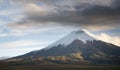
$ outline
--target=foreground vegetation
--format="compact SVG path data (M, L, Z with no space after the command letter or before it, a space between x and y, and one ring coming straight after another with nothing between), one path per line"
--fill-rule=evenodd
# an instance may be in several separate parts
M120 70L120 66L116 66L102 65L103 66L99 65L93 65L95 66L91 65L82 65L68 64L46 64L48 63L42 64L37 62L31 63L18 63L12 62L14 63L10 62L11 63L0 62L0 70Z

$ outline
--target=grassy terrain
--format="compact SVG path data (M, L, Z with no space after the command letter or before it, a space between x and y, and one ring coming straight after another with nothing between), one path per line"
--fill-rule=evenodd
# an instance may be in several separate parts
M77 65L63 64L44 64L35 63L31 64L33 63L28 64L30 63L26 64L16 64L18 63L14 64L8 64L0 63L0 70L120 70L120 66L94 66L86 65L88 66L82 65Z

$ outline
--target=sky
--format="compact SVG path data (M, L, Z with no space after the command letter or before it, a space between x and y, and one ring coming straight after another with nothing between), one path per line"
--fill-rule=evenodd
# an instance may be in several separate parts
M39 50L46 47L50 44L54 42L63 37L69 33L75 30L84 29L88 30L90 32L96 36L97 38L109 43L116 44L114 45L120 46L120 0L0 0L0 57L6 56L10 56L11 57L21 55L30 52L30 51Z

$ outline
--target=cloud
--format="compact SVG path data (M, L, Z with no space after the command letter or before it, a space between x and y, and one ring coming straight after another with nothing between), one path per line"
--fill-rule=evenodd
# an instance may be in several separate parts
M43 16L48 15L48 13L47 9L44 8L46 7L42 7L35 5L37 4L34 4L30 3L32 4L27 4L25 8L24 9L25 11L24 12L28 15L29 15L33 16L31 15L35 16L40 15L38 16Z
M52 32L57 31L55 32L59 32L62 30L60 29L66 30L66 28L70 30L67 31L71 31L77 29L78 29L80 28L71 29L71 27L68 27L70 26L64 28L63 26L52 25L52 23L48 25L44 26L39 26L41 25L35 26L37 25L33 26L32 24L32 22L30 26L30 24L26 25L27 24L23 25L24 24L17 26L19 25L9 25L9 27L4 26L0 26L0 37L17 37L30 35L39 34L37 35L51 31L49 32ZM63 30L62 32L64 32Z
M13 41L5 43L0 43L0 46L3 47L20 47L33 46L37 46L43 44L47 44L42 42L31 40L16 40L18 41Z
M11 28L1 27L0 32L0 37L13 36L23 36L31 34L39 34L37 33L41 34L40 33L54 29L58 28L60 27L57 27L53 28L49 26L39 27L40 26L36 27L31 27L27 28L27 27L23 25L24 26L14 27L16 28Z
M0 0L0 3L4 2L2 1L4 0Z
M83 29L87 34L96 39L99 40L109 43L111 43L120 47L120 37L118 36L111 36L105 33L97 34L97 35L92 33L85 29Z
M2 8L0 9L0 26L5 25L11 23L19 22L22 21L23 19L27 17L23 14L21 7L17 8L12 6L9 6L10 5L6 6L7 4L3 4L1 5L0 3L0 7ZM4 8L4 6L2 6L2 5L5 5L6 8ZM8 7L9 6L9 7Z
M110 43L114 44L118 46L120 46L120 37L113 37L107 34L103 33L100 34L95 36L97 39Z
M24 26L28 27L29 25L32 26L45 25L53 23L56 25L62 25L82 27L87 29L98 30L106 29L119 28L120 26L119 21L120 23L120 7L119 3L120 4L119 0L90 0L74 0L76 1L68 0L36 0L36 2L35 2L32 0L31 0L27 3L24 1L13 0L13 2L21 2L25 3L24 13L26 14L27 18L26 18L22 21L9 24L11 26L16 26L14 27L20 26ZM39 5L35 3L38 2L43 4L41 5Z
M18 3L16 4L23 3L31 3L40 2L48 4L52 4L51 3L53 4L53 2L63 2L61 3L65 2L64 3L70 2L68 3L88 3L88 2L92 4L97 3L95 2L99 2L97 4L103 3L101 4L104 5L109 4L109 2L113 1L111 0L96 0L98 1L94 0L74 0L76 1L68 0L19 0L21 1L17 0L9 0L13 3Z
M22 5L28 3L33 3L39 1L37 0L20 0L22 1L16 0L9 0L10 4L13 5Z

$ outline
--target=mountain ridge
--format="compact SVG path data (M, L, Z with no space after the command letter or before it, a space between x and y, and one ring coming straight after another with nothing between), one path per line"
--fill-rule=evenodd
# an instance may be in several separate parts
M73 32L64 37L51 45L47 47L47 49L45 48L38 51L39 50L35 51L32 51L23 55L12 58L7 61L12 61L19 60L21 61L28 60L26 61L31 60L36 60L45 61L49 63L49 62L52 63L52 62L57 63L59 61L61 63L78 63L82 64L81 63L85 64L89 63L90 64L119 64L120 66L120 47L117 46L113 44L101 41L102 40L95 39L89 35L90 34L85 31L73 31Z

